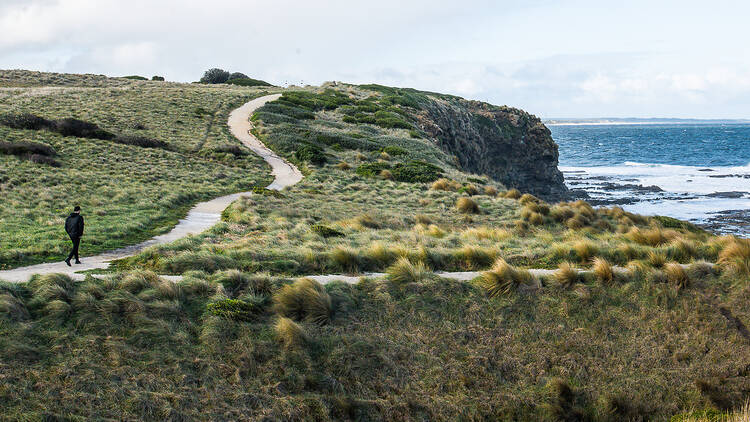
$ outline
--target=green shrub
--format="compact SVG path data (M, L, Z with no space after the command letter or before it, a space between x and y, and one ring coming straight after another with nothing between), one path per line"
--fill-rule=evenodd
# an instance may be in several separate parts
M154 76L150 79L153 81L165 81L165 78L161 76Z
M114 138L116 136L100 128L96 124L72 118L66 118L55 122L53 130L63 136L69 136L83 138L87 138L107 140Z
M200 79L200 83L211 84L219 84L227 82L230 76L230 73L222 69L217 68L213 68L206 71Z
M433 164L422 161L413 161L415 160L404 163L400 163L395 165L392 170L395 180L402 182L419 183L427 183L432 182L440 178L443 174L441 168Z
M366 163L361 165L356 169L356 173L361 176L373 178L379 176L382 171L390 169L391 167L388 163L380 162L373 162L371 163Z
M8 142L0 141L0 154L21 156L34 154L49 157L54 156L57 154L54 148L45 144L33 142Z
M408 151L402 147L396 146L390 145L392 146L387 146L381 150L391 156L398 156L407 155Z
M15 129L37 130L46 129L50 129L54 127L54 121L43 118L30 113L19 114L9 113L0 116L0 124Z
M314 93L302 91L293 91L283 93L282 97L277 100L278 103L296 106L304 108L310 111L329 110L334 110L343 105L352 104L354 100L344 93L330 89L326 89L323 93Z
M253 186L250 191L254 194L266 196L271 196L277 198L284 198L284 196L281 192L277 190L267 189L266 187L260 186Z
M260 308L255 304L236 299L226 299L207 304L207 311L212 314L220 317L237 321L249 321L253 319L262 312L262 308Z
M311 226L311 230L317 234L325 238L333 237L337 237L344 236L344 233L325 225L319 224Z
M307 144L302 144L295 152L295 156L298 160L303 161L307 161L317 165L324 164L327 160L326 156L323 150L319 147L315 145Z
M231 78L225 83L229 84L241 86L272 86L270 83L260 80L250 78L246 77L240 78L233 78L229 77Z
M128 76L123 76L123 78L128 79L135 80L139 80L146 81L149 79L147 78L142 76L134 75L130 75Z

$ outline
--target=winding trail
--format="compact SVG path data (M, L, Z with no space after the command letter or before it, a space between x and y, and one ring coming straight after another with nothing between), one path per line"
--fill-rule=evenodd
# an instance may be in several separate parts
M82 258L83 264L69 267L63 262L40 264L8 270L0 271L0 280L15 282L26 282L35 274L62 273L78 280L84 279L85 275L77 272L88 270L107 268L111 261L131 256L150 246L167 243L205 231L220 221L222 212L233 202L242 196L252 195L252 192L242 192L216 198L196 205L189 212L169 233L155 237L139 244L126 247L94 256ZM304 177L297 167L276 154L251 134L252 124L249 119L254 111L268 102L278 99L282 94L274 94L257 98L248 102L231 112L227 122L231 133L247 147L264 159L271 166L274 179L267 189L279 190L297 183ZM367 273L360 275L347 275L337 274L304 276L324 284L337 280L353 284L358 282L362 277L379 278L385 277L386 273ZM481 275L483 271L468 271L466 272L435 272L440 277L462 281L469 281ZM536 278L552 276L556 270L546 269L526 269ZM182 276L159 275L166 280L181 281ZM579 269L578 273L587 273L591 270ZM623 268L615 267L614 271L628 271Z
M220 221L223 210L240 197L251 195L251 192L243 192L220 197L195 205L188 213L170 232L135 245L125 247L98 255L80 258L83 264L68 267L63 261L52 263L47 263L0 271L0 280L12 282L27 282L33 274L63 273L80 280L85 277L80 271L107 268L111 261L131 256L150 246L167 243L205 231ZM303 176L299 170L269 149L250 133L252 126L249 119L254 111L268 102L278 99L282 94L274 94L253 99L232 112L227 120L231 133L247 147L263 158L271 166L275 180L267 188L279 190L299 182Z

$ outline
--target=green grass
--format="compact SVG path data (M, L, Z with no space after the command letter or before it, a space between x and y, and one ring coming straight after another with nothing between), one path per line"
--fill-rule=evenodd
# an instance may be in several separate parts
M716 236L669 219L640 217L617 208L596 209L583 202L549 204L485 178L457 171L455 161L422 133L370 123L346 123L344 117L390 113L418 128L418 109L426 101L452 101L452 97L407 89L339 84L286 92L280 101L270 103L253 116L259 137L280 154L300 164L307 177L281 193L261 188L267 170L252 156L234 148L224 123L231 106L261 92L247 88L113 80L112 87L54 92L60 103L44 102L24 90L0 91L0 112L33 112L51 120L70 116L93 122L112 133L145 136L169 143L171 150L148 149L91 139L70 140L51 133L1 129L8 142L37 142L52 146L63 166L55 172L14 156L0 156L15 166L0 181L13 201L0 224L38 240L60 228L52 205L71 201L52 186L80 175L97 183L84 192L104 192L125 212L118 214L105 202L84 204L84 210L106 209L102 215L91 214L89 230L131 232L122 215L153 222L153 212L168 213L170 193L217 194L241 187L256 193L231 204L216 227L202 234L148 249L119 263L109 279L78 282L53 274L22 285L0 284L0 412L9 419L219 420L653 420L721 414L746 402L750 349L742 327L750 320L747 240ZM323 285L301 277L308 274L386 272L386 279ZM104 82L93 76L45 75L39 79L61 85L101 86ZM440 279L434 271L483 271L482 276L469 282ZM307 145L325 157L323 162L294 152ZM180 283L165 282L147 270L184 276ZM561 269L552 277L533 277L528 268ZM128 105L140 100L161 111L132 111ZM29 74L0 73L16 75L16 86L34 85ZM397 177L397 169L424 162L408 177ZM440 169L438 178L419 176L433 165ZM225 173L223 179L206 178L202 170ZM240 173L258 180L245 187ZM153 169L170 169L166 175L154 175ZM457 209L458 201L476 204Z
M5 199L0 205L0 233L0 268L10 268L39 262L60 260L69 246L61 224L74 204L82 206L88 224L80 250L88 255L136 243L169 230L194 203L232 192L249 190L252 185L269 183L270 179L266 164L253 154L239 156L221 150L222 146L240 144L224 129L229 110L262 93L251 88L218 90L211 87L145 83L124 89L117 86L94 88L67 87L48 92L24 87L0 99L0 113L31 113L54 120L72 117L95 123L104 130L124 136L149 138L164 143L169 149L146 149L105 140L69 137L48 131L20 130L0 125L0 137L11 143L34 142L55 148L59 169L8 155L0 155L0 191ZM198 106L211 110L210 115L198 116L191 112Z

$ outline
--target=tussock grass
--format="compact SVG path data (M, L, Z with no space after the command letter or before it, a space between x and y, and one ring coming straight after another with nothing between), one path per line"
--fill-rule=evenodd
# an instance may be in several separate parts
M572 246L573 250L580 262L584 263L589 261L595 256L599 253L599 249L593 241L587 240L580 240L575 242Z
M592 270L598 282L604 285L611 285L614 279L614 274L613 269L610 263L604 259L600 258L594 258L593 263Z
M331 299L323 286L319 283L310 279L302 278L289 285L285 285L273 296L274 308L279 315L298 321L304 321L311 322L322 325L331 321L333 311Z
M344 271L351 272L355 272L361 267L362 257L356 249L345 246L337 246L332 250L330 252L330 259L337 267Z
M648 252L647 261L652 267L657 268L661 268L665 265L669 258L661 251L652 250Z
M459 212L467 214L478 214L480 211L478 204L470 198L466 197L460 197L456 203L456 208Z
M677 288L680 289L688 287L690 283L690 279L686 270L679 263L671 262L664 265L663 271L666 276L668 282Z
M431 273L424 263L420 261L414 263L405 257L401 257L392 265L387 268L386 273L389 280L397 285L401 285L409 283L419 283L429 279Z
M517 189L514 188L507 191L503 194L504 197L510 199L516 199L516 200L522 197L522 196L521 192Z
M555 280L560 286L565 288L569 288L573 286L578 283L580 278L578 270L571 263L567 262L562 262L558 267L553 276Z
M282 344L285 350L291 350L301 348L308 341L308 337L303 328L290 318L283 317L279 317L274 325L274 332L276 337Z
M502 295L507 295L517 290L523 286L530 286L533 282L533 277L531 273L525 270L519 270L509 264L503 259L499 258L490 270L483 272L480 278L480 285L484 287L490 297L494 297Z
M731 237L729 239L719 253L718 262L721 266L728 269L736 274L746 277L750 276L750 240Z

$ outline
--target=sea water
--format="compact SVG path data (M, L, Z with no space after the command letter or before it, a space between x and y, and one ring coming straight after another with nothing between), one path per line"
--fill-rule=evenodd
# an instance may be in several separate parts
M618 205L629 211L650 215L664 215L691 221L718 233L727 233L750 236L750 124L713 124L653 124L549 125L553 138L559 144L560 166L569 188L576 192L586 192L590 202L601 205Z

